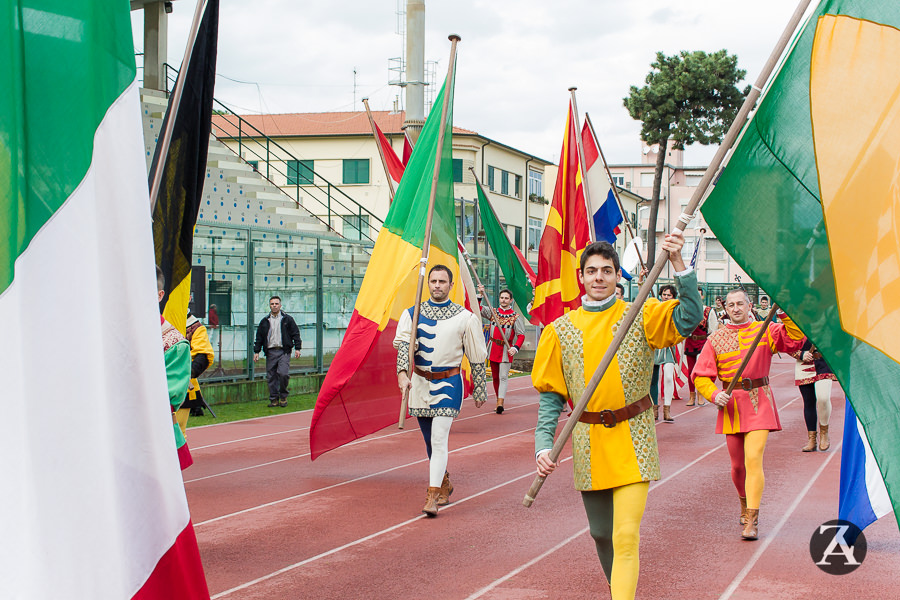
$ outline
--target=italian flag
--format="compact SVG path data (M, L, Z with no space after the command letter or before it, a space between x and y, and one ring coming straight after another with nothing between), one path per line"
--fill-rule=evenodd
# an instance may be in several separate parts
M0 266L0 376L5 427L0 439L0 536L0 597L36 599L79 598L209 598L183 487L173 438L156 295L150 211L128 0L8 0L0 5Z

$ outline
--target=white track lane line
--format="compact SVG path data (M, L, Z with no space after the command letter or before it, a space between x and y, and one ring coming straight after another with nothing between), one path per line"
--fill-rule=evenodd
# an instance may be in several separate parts
M277 432L276 432L241 438L210 444L204 446L192 447L190 449L192 453L199 450L221 446L236 443L252 440L292 433L309 430L309 426Z
M827 458L799 493L793 502L773 529L763 541L742 569L718 599L725 600L730 599L741 583L751 571L763 554L775 539L780 531L819 477L834 457L838 455L842 445L842 440L832 451Z
M582 530L556 546L515 569L469 596L466 600L475 600L505 582L559 550L589 531L589 527ZM694 460L663 479L651 485L650 490L654 490L676 477L694 465L708 457L721 448L726 447L726 443L723 442L703 454ZM786 403L783 407L786 407L801 398L795 397L794 399ZM657 427L663 422L659 422L655 424Z
M315 561L332 555L341 551L371 540L426 518L425 514L415 517L374 533L293 564L258 578L212 596L212 600L224 597L300 567ZM516 482L528 477L532 477L536 474L532 471L526 474L512 479L457 501L440 509L442 513L458 505ZM572 458L566 458L559 462L566 462Z
M269 466L283 462L293 460L309 457L311 453L307 452L302 454L266 462L237 469L186 480L183 481L185 485L199 481L233 474L255 469ZM346 444L341 447L349 447L369 443L398 435L402 435L414 432L419 432L418 427L396 431L382 435L372 434L363 438ZM491 412L455 419L459 422L477 418L489 417L496 414ZM538 403L534 402L508 408L507 411L524 408Z
M389 468L384 470L309 491L296 495L280 499L210 519L194 524L195 529L204 525L252 512L286 502L302 498L307 496L378 476L397 470L426 462L429 460L426 458ZM477 442L473 444L449 451L452 454L473 448L499 440L533 431L534 427Z

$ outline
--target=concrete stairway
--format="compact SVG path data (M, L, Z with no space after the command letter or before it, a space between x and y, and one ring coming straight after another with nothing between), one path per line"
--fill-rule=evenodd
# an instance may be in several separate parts
M319 219L297 203L255 170L225 145L211 136L209 145L206 178L197 224L213 225L218 224L242 225L286 231L325 235L339 237ZM160 133L168 100L163 92L142 88L141 97L146 159L149 170L157 140Z

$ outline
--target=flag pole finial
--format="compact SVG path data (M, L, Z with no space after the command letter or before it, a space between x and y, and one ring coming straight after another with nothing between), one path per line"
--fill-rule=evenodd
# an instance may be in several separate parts
M577 90L577 87L575 86L573 86L568 88L568 91L573 92Z
M453 33L448 36L448 40L452 42L457 42L461 41L461 37L457 34Z

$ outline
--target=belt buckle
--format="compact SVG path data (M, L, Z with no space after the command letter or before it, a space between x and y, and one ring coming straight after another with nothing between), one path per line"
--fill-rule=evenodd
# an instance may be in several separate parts
M753 388L753 384L752 380L748 379L741 379L741 388L745 391L751 391Z
M607 409L600 411L599 416L600 422L604 427L611 428L615 427L618 422L615 415L612 410ZM609 422L606 420L609 419Z

